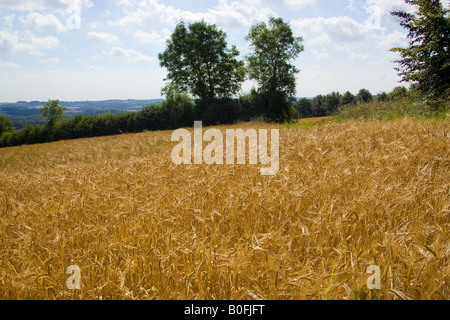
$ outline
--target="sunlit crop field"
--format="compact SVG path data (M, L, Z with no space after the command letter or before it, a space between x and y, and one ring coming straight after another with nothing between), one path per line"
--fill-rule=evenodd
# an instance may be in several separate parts
M276 176L260 176L260 166L244 165L173 165L170 152L177 143L171 142L171 131L114 136L4 149L0 149L0 299L162 299L166 300L205 299L315 299L450 299L450 121L401 119L387 122L333 122L285 127L256 123L238 124L229 128L280 128L280 170ZM81 269L81 290L68 290L66 268L77 264ZM367 269L374 264L381 269L381 289L369 290Z

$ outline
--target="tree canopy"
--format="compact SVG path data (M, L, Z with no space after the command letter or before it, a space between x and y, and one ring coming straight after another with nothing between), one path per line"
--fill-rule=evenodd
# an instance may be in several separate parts
M267 25L264 21L253 26L245 39L250 42L250 46L253 50L253 53L247 57L249 77L258 83L260 93L267 96L269 101L273 101L275 105L276 110L272 110L272 116L285 116L289 117L289 107L281 100L292 99L296 91L296 75L299 71L292 63L304 49L301 37L294 37L293 32L289 24L285 23L282 18L275 18L271 17Z
M47 126L50 127L54 127L56 123L64 119L64 111L67 109L59 105L59 100L50 100L49 98L49 100L40 111L42 115L43 118L47 119Z
M7 119L4 115L0 115L0 137L3 132L9 131L13 129L13 122Z
M409 31L408 37L410 40L408 48L393 48L391 51L400 53L401 59L396 62L400 65L396 69L404 82L411 82L417 85L417 89L431 99L442 98L450 87L450 54L449 50L450 42L450 29L449 10L445 9L439 0L405 0L405 2L417 8L416 13L409 13L402 11L392 12L391 14L399 18L401 26L405 28Z
M235 46L227 48L226 34L214 25L207 24L204 20L186 26L184 22L179 23L167 43L166 51L159 54L160 65L168 70L167 80L171 80L164 92L172 91L179 93L189 93L200 100L201 105L211 102L218 98L226 98L238 93L245 78L244 62L235 59L240 54Z

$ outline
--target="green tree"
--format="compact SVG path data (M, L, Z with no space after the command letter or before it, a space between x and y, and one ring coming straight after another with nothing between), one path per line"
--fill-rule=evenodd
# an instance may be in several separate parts
M302 99L298 101L296 105L297 113L297 118L308 118L313 116L312 107L312 102L311 100L306 98L302 98Z
M41 116L47 120L47 127L52 128L54 128L57 122L62 121L64 117L64 111L67 109L59 105L59 100L52 100L48 99L50 100L45 104L43 108L40 108Z
M325 111L327 115L331 115L336 112L340 105L341 99L342 99L342 95L338 92L332 92L332 93L325 96L324 99L322 107Z
M401 59L396 61L400 65L396 69L404 82L410 82L418 84L417 89L424 95L433 100L442 98L447 91L447 95L450 88L450 29L449 10L444 8L442 4L439 0L405 0L406 3L416 7L416 13L407 13L403 11L392 12L391 14L399 18L401 26L408 30L408 37L410 40L408 48L393 48L391 51L400 53Z
M392 92L388 94L389 99L391 100L395 100L399 99L404 98L408 95L408 91L406 87L400 86L398 86L394 88Z
M285 101L292 101L296 91L296 75L299 71L291 62L297 58L304 48L301 44L303 40L301 37L294 37L291 27L280 18L275 18L271 17L268 24L262 22L253 26L246 38L254 52L247 58L249 75L250 79L255 80L259 86L259 93L266 97L269 103L268 108L268 115L269 119L282 122L292 119L293 109L291 105Z
M343 106L348 105L355 104L356 102L356 97L350 92L348 91L344 93L344 94L341 98L340 104Z
M365 89L361 89L358 93L356 98L358 102L363 102L363 103L372 101L373 100L373 96L369 90Z
M376 101L381 102L385 102L389 100L389 95L385 92L384 91L382 92L376 96Z
M13 128L13 122L7 119L4 115L0 115L0 137L3 133L4 132L11 131Z
M326 111L323 108L324 97L323 95L319 95L315 97L311 102L312 117L322 117L326 115Z
M167 44L166 50L159 54L160 65L168 70L167 80L171 81L163 91L167 94L182 93L189 93L200 100L200 105L204 107L215 99L231 97L239 91L242 83L245 79L245 73L244 62L235 59L240 54L236 47L227 48L226 33L219 29L214 25L209 25L204 21L192 23L187 28L184 22L180 22L176 27Z

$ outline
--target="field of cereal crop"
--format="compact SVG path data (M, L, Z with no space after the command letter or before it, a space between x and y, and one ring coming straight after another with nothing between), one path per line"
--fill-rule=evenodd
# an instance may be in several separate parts
M170 152L177 143L171 142L171 131L153 132L0 149L0 299L203 299L273 299L278 300L297 299L450 299L450 121L400 119L386 122L370 121L323 122L317 125L291 128L255 123L237 124L234 128L280 128L280 170L276 176L261 176L257 165L173 165ZM77 264L81 270L81 290L68 290L66 268ZM368 269L373 264L381 269L381 290L368 290Z

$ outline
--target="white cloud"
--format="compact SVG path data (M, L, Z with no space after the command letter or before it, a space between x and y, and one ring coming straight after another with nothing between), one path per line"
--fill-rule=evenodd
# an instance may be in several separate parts
M145 32L141 30L138 30L133 33L133 37L138 41L141 43L147 43L151 44L164 45L166 41L170 36L171 32L169 30L165 29L161 32L152 31L150 32Z
M376 41L379 48L386 50L390 50L391 48L398 47L407 47L408 45L408 41L407 36L404 32L395 31L387 35L380 36L376 36L374 37Z
M43 30L51 30L55 31L59 33L67 31L67 27L63 25L57 17L52 14L43 15L39 13L35 12L30 12L25 18L21 18L21 21L29 28L42 31Z
M122 7L126 7L130 8L134 6L135 4L135 2L130 0L119 0L115 3L117 3L117 6Z
M63 12L79 11L83 8L89 8L94 4L89 0L0 0L0 8L11 9L9 10L32 11L36 11L53 10Z
M60 63L60 60L57 58L46 58L48 59L43 59L39 60L39 63L43 64L47 64L47 65Z
M362 54L352 53L350 56L351 59L354 60L361 61L365 61L371 56L368 54Z
M0 59L0 67L12 68L16 68L20 66L19 65L15 63L11 62L4 61Z
M282 8L287 8L293 10L297 10L307 6L310 5L317 3L317 0L244 0L240 2L246 5L259 6L266 6L275 8L279 9Z
M125 14L126 15L117 21L108 21L108 24L113 25L111 26L128 27L137 25L141 25L148 19L153 15L150 11L146 11L140 8L135 11L129 12L131 11L126 10Z
M50 70L46 72L49 74L62 75L67 73L67 70L63 69L60 69L56 70Z
M116 44L120 43L120 41L118 37L112 34L103 32L89 32L88 35L88 39L100 44L103 43L107 43Z
M15 17L16 19L16 14L9 14L11 15L4 16L3 19L3 24L5 27L5 29L9 30L13 28Z
M120 1L123 7L124 16L120 19L115 21L109 20L108 24L114 26L119 26L125 28L142 25L149 19L156 17L163 23L173 25L182 20L187 22L191 22L203 19L210 23L217 24L223 27L237 28L244 27L248 27L256 21L267 20L270 15L276 15L274 11L266 7L258 8L254 5L249 5L254 2L250 0L240 2L236 1L232 2L225 0L219 0L217 6L210 8L205 12L195 12L178 9L161 3L157 0L143 0L136 5L132 2L128 1Z
M295 20L290 23L296 33L302 35L312 45L338 46L345 44L367 40L371 34L371 28L363 24L359 23L353 19L347 16L339 16L341 17L322 18L324 17L311 18Z
M229 2L225 0L219 0L218 5L213 8L208 10L208 12L190 16L187 12L181 16L187 18L188 21L198 20L202 18L211 23L217 24L222 27L235 28L248 28L253 24L260 21L267 20L271 16L276 15L274 11L266 7L262 7L260 8L246 4L242 2Z
M321 52L315 49L311 49L311 51L316 59L320 60L321 59L327 58L329 57L329 53L325 52Z
M94 72L98 72L104 70L104 69L105 68L92 65L88 65L90 66L86 66L85 68L87 71Z
M111 51L105 52L104 51L104 55L112 56L113 57L118 58L125 61L126 62L151 62L154 60L153 58L143 54L133 49L127 50L119 47L115 47L110 50Z
M403 0L367 0L366 3L366 7L372 6L376 6L380 9L382 14L385 15L390 15L390 12L395 11L403 11L410 12L410 13L414 12L414 7L410 5L409 5Z
M159 33L155 31L148 33L141 30L137 30L139 31L134 32L133 37L137 40L141 42L149 43L153 43L162 39Z
M38 37L28 31L24 32L23 34L19 34L17 31L13 32L0 31L0 51L4 51L10 53L23 52L27 52L32 55L42 55L42 50L54 49L61 45L60 41L54 36Z

